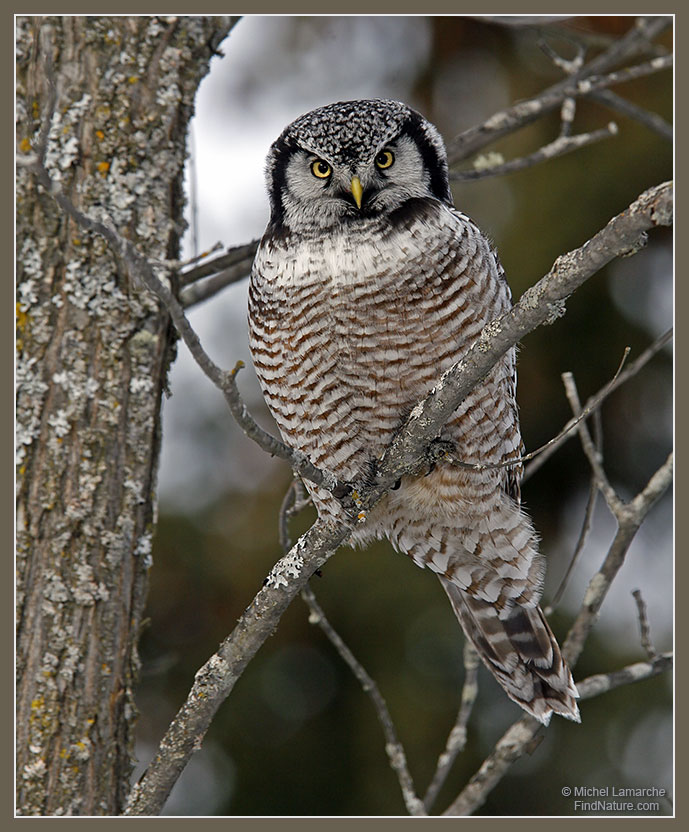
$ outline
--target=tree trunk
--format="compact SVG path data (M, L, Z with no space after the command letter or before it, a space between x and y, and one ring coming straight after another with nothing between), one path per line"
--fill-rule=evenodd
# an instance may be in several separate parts
M132 693L138 666L136 647L146 595L154 519L154 489L160 434L160 404L174 343L168 317L146 291L131 283L101 238L84 232L61 212L28 171L20 169L17 181L17 449L17 616L17 813L24 815L119 814L129 788L136 712ZM24 17L17 20L18 154L36 152L51 100L55 100L48 138L46 162L51 174L81 210L110 221L151 259L177 258L183 223L183 178L187 127L197 89L216 47L234 24L231 18L75 17Z

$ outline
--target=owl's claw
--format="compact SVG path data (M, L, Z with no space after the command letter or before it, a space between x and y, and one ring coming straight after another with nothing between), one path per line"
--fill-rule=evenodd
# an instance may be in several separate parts
M456 452L456 447L455 443L448 440L438 439L434 439L427 447L425 453L425 460L428 467L425 476L429 475L435 470L436 466L439 461L451 461Z

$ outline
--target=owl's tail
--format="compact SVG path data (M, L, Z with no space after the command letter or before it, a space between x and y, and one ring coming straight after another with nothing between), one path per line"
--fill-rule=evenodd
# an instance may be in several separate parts
M575 721L581 721L576 701L578 694L569 669L561 655L560 649L540 607L513 607L510 615L502 620L493 605L470 596L445 578L439 577L466 635L474 645L480 657L510 698L544 724L548 724L553 712Z

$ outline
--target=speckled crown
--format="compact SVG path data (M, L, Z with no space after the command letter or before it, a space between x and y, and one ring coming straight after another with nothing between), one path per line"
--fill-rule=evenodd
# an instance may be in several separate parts
M311 111L298 118L284 130L283 136L294 140L302 147L323 155L333 162L346 162L355 158L359 159L372 156L381 146L398 134L413 112L408 106L400 102L385 100L355 100L334 103Z

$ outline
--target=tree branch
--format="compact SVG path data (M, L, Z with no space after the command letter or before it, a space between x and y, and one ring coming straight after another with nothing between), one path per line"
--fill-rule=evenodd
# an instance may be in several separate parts
M613 259L636 247L641 235L654 226L670 224L672 215L672 183L665 183L646 190L624 211L609 221L607 225L581 247L557 258L549 273L524 293L512 309L486 326L479 337L471 346L463 359L446 371L425 399L416 406L384 454L378 467L376 487L390 488L399 478L417 465L419 448L427 447L473 387L485 377L499 358L526 335L542 324L551 323L564 313L564 301L591 276Z
M524 170L548 160L561 156L606 138L617 135L618 127L614 122L610 122L606 127L587 133L573 136L567 135L560 135L553 141L527 156L501 163L502 156L498 154L477 157L474 162L475 169L451 172L449 176L452 181L473 181L488 177L504 175Z
M590 581L583 600L581 609L570 630L562 649L562 655L571 667L575 665L590 630L596 621L600 608L612 582L622 565L633 538L648 512L671 484L673 472L673 458L671 453L663 465L658 469L641 492L629 503L622 503L616 515L618 529L607 555L600 569Z
M320 627L360 683L367 696L371 699L385 738L385 750L388 756L390 766L397 776L408 813L413 816L425 815L426 811L423 802L418 798L407 763L405 751L397 735L394 724L386 703L377 685L331 625L317 601L311 589L307 585L300 594L310 610L309 622Z
M468 724L478 692L478 679L479 657L475 649L469 640L465 640L463 655L465 674L460 703L459 711L454 725L448 736L445 749L439 757L434 775L424 797L423 801L426 811L430 811L441 789L444 784L458 754L462 752L466 745Z
M658 654L652 641L650 633L650 628L647 616L647 609L640 590L636 589L632 594L636 602L640 629L640 636L641 644L651 661L655 660Z
M621 38L613 43L608 49L586 64L577 72L566 78L534 97L517 103L494 115L482 124L473 127L456 136L448 145L448 159L451 166L475 154L484 147L502 137L523 127L560 106L565 98L585 95L625 79L618 78L611 80L600 78L593 82L591 76L600 76L625 59L632 58L647 51L652 40L671 24L672 17L643 17L638 19L633 27Z
M528 715L513 724L498 742L494 750L444 814L450 816L469 816L484 803L489 793L505 775L513 763L527 752L538 738L539 732L544 728L538 721ZM595 697L621 686L638 682L668 671L672 666L672 653L666 653L651 661L633 664L617 671L591 676L577 683L578 692L581 700Z
M669 329L655 340L640 356L616 374L614 378L603 386L599 391L588 399L582 413L588 415L596 411L610 394L635 375L670 341L673 335L673 330ZM573 428L581 421L580 417L572 417L561 430L555 438L538 449L538 456L532 460L526 465L522 481L523 482L533 475L562 444L574 435Z
M230 692L250 661L265 641L274 631L282 615L292 601L306 585L310 578L349 536L352 528L347 524L319 519L273 567L263 587L240 618L232 632L196 674L194 683L185 701L162 739L158 751L131 793L124 814L129 815L154 815L159 814L172 788L195 751L199 749L215 714Z

